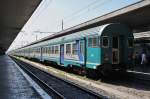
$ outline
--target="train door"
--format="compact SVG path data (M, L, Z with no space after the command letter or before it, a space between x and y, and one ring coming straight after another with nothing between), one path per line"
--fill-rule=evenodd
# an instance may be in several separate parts
M127 50L124 48L126 48L124 44L125 38L126 37L122 35L120 36L119 37L119 63L124 63L124 60L125 52L123 51Z
M60 46L60 64L64 64L64 44L63 44L61 45Z
M119 58L119 36L113 36L112 39L112 64L119 64L120 59Z
M80 63L85 64L84 61L84 52L85 48L83 47L85 47L85 43L84 40L78 40L76 41L77 45L78 55Z

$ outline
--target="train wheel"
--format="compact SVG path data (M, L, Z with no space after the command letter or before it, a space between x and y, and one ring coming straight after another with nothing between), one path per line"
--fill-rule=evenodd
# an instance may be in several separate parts
M69 73L73 72L73 66L69 64L67 67L67 72L69 72Z
M86 74L87 78L91 78L96 80L99 79L99 74L97 70L87 69L86 70Z
M86 76L86 71L85 67L83 67L81 73L82 71L82 75L85 76Z
M111 74L112 70L112 68L111 64L106 64L102 65L102 67L100 68L100 72L102 76L107 77Z
M86 74L85 69L81 67L73 66L72 68L73 72L83 76Z
M127 73L127 69L125 68L121 68L118 72L122 74L126 74Z

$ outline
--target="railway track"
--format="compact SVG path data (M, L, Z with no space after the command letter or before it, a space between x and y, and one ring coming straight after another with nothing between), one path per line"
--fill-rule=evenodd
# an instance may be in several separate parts
M43 81L37 76L32 72L23 66L20 62L15 59L13 60L27 73L35 82L36 80L36 83L40 85L49 95L55 99L67 99L65 97L55 90L50 86Z
M116 72L111 75L111 77L107 78L103 78L104 82L112 83L117 85L118 84L124 85L130 87L134 86L132 85L137 86L135 88L142 85L144 88L145 89L149 89L150 83L150 75L147 75L131 71L127 71L129 72Z
M63 79L59 78L56 77L47 73L32 66L19 60L13 58L14 61L24 70L35 80L37 81L40 86L42 86L43 89L54 99L108 99L102 95L100 95L87 89L72 83Z
M131 77L133 77L140 80L149 81L150 83L150 73L139 72L133 71L128 71L127 74Z

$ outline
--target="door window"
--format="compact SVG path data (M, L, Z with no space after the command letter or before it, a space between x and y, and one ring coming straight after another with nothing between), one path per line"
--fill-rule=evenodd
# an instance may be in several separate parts
M109 38L107 37L102 37L102 47L106 48L109 47Z
M118 37L113 37L113 40L112 47L118 49Z
M129 37L131 38L128 38L128 47L133 47L133 38Z
M80 44L80 51L83 55L84 53L84 42L81 41Z
M118 50L119 46L119 37L118 36L114 36L113 38L112 36L112 60L113 64L118 64L119 62L119 48Z
M118 58L119 54L118 51L114 50L113 49L112 55L112 59L113 63L118 63L119 61L119 56Z

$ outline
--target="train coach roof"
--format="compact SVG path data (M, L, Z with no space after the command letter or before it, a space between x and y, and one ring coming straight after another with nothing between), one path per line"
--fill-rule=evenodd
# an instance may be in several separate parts
M59 37L61 40L62 38L66 41L71 40L78 39L89 36L95 35L99 35L99 37L102 33L102 32L105 28L106 27L111 24L107 24L107 25L100 26L92 28L85 30L73 33L69 35L65 35L65 37Z
M28 46L36 44L42 42L56 38L59 38L63 36L67 36L67 38L73 38L82 36L83 38L83 36L95 34L100 35L102 34L102 32L106 27L116 25L120 25L122 24L114 23L109 23L111 24L107 24L100 26L98 26L93 28L87 29L80 31L72 32L74 31L66 32L64 31L66 30L58 32L49 36L39 40L30 44L23 47L24 49L24 47L28 47Z

